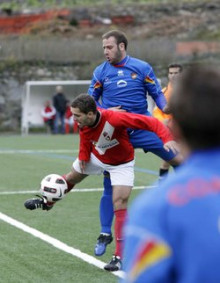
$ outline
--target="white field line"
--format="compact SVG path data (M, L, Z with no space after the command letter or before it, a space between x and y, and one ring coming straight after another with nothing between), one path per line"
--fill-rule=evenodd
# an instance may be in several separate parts
M74 150L67 150L63 149L59 150L51 150L47 149L49 150L0 150L0 154L20 154L18 153L22 154L39 153L71 153L75 152L74 153L78 152L78 148L77 150L72 149Z
M103 269L106 264L107 263L101 262L103 261L98 260L94 257L82 252L79 250L67 245L64 243L48 235L43 233L20 222L0 212L0 219L5 222L35 237L40 239L45 242L46 242L51 245L58 249L63 251L76 257L103 270ZM111 273L121 278L124 278L124 272L122 271L116 271Z
M24 149L18 150L20 149L13 150L9 150L5 149L7 150L0 150L0 154L24 154L41 153L72 153L78 153L79 151L78 149L66 150L67 149L53 150L55 149L51 150L47 149L48 150L22 150ZM141 149L135 149L135 152L138 153L143 153L143 150Z
M28 190L16 191L6 191L0 192L0 195L10 195L25 194L29 194L33 193L34 194L39 193L39 190L30 190L26 189ZM71 191L71 193L82 192L90 192L103 191L103 188L84 188L80 189L75 189ZM154 186L135 186L134 188L133 186L133 190L137 190L150 189L156 187Z

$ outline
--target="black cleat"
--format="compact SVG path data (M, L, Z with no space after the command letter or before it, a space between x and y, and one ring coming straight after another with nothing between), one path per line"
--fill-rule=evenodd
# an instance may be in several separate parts
M111 235L100 234L97 240L97 242L95 246L94 252L96 256L101 256L105 253L107 245L111 243L113 239L112 235L110 234Z
M112 260L106 265L104 267L105 270L113 272L111 271L117 271L122 269L122 264L121 260L119 256L113 255Z
M49 210L53 207L53 203L52 205L47 203L47 199L43 197L39 196L38 197L40 198L35 198L29 199L25 201L24 205L27 209L32 210L40 208L43 210Z

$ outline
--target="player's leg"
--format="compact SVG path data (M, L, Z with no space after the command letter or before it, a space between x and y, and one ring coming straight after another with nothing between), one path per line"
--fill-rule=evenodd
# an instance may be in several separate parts
M60 114L57 110L54 121L54 134L58 134L59 130L59 122L60 118Z
M97 242L95 246L94 252L96 256L100 256L104 254L106 250L107 245L111 243L113 239L112 237L111 228L113 220L114 214L113 204L112 199L112 189L110 177L109 173L105 171L103 175L104 175L104 181L103 183L104 187L103 194L100 201L100 206L99 210L101 229L100 234L97 240Z
M159 149L154 149L150 150L151 152L160 157L164 160L164 164L163 162L164 167L160 171L159 181L161 181L165 179L167 175L168 171L167 168L169 169L170 164L172 166L174 170L183 162L183 157L180 153L176 154L175 155L172 151L168 152L162 148L157 148Z
M65 113L60 113L60 117L61 127L60 132L61 130L61 134L65 134Z
M134 148L142 148L146 154L148 151L153 153L159 157L170 165L173 166L174 169L182 163L183 159L182 155L180 153L176 154L171 151L167 152L163 147L163 143L160 139L155 133L147 131L140 130L137 130L133 131L129 134L130 140Z
M111 170L109 170L113 187L113 200L115 220L114 234L115 240L115 249L114 254L111 260L104 268L108 271L115 271L120 270L122 266L122 261L123 237L122 231L127 214L127 206L130 194L133 186L134 180L134 161L125 164L117 166Z
M65 133L68 134L69 134L70 130L69 120L65 118Z
M162 160L159 170L159 181L163 179L167 176L169 172L170 164L167 162L163 160Z
M112 188L109 176L104 174L104 190L103 195L100 201L100 209L99 213L101 228L101 234L103 231L104 235L100 234L94 250L95 255L100 256L104 254L106 250L106 246L111 242L111 229L113 217L114 216L113 211L113 207L111 198L112 192ZM146 152L154 149L158 150L155 154L165 160L174 158L175 154L170 153L168 154L164 148L162 142L157 135L151 132L147 131L140 130L130 131L129 137L130 135L130 140L134 148L143 148Z

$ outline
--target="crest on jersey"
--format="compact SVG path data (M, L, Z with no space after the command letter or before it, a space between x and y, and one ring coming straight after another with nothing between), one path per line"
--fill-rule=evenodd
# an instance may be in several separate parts
M135 73L131 73L131 77L132 79L136 79L137 78L137 74Z
M103 135L108 142L111 138L107 132L103 132Z

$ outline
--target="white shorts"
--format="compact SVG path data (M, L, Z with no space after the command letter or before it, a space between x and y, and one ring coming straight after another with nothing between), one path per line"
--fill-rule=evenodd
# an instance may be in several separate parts
M110 175L111 183L113 186L117 185L132 186L133 188L134 182L134 160L131 161L120 165L114 165L116 166L106 164L101 162L92 152L91 155L90 160L86 165L86 167L83 173L83 174L90 175L101 175L104 171L108 171ZM82 173L80 169L78 157L73 163L73 167L77 172Z

